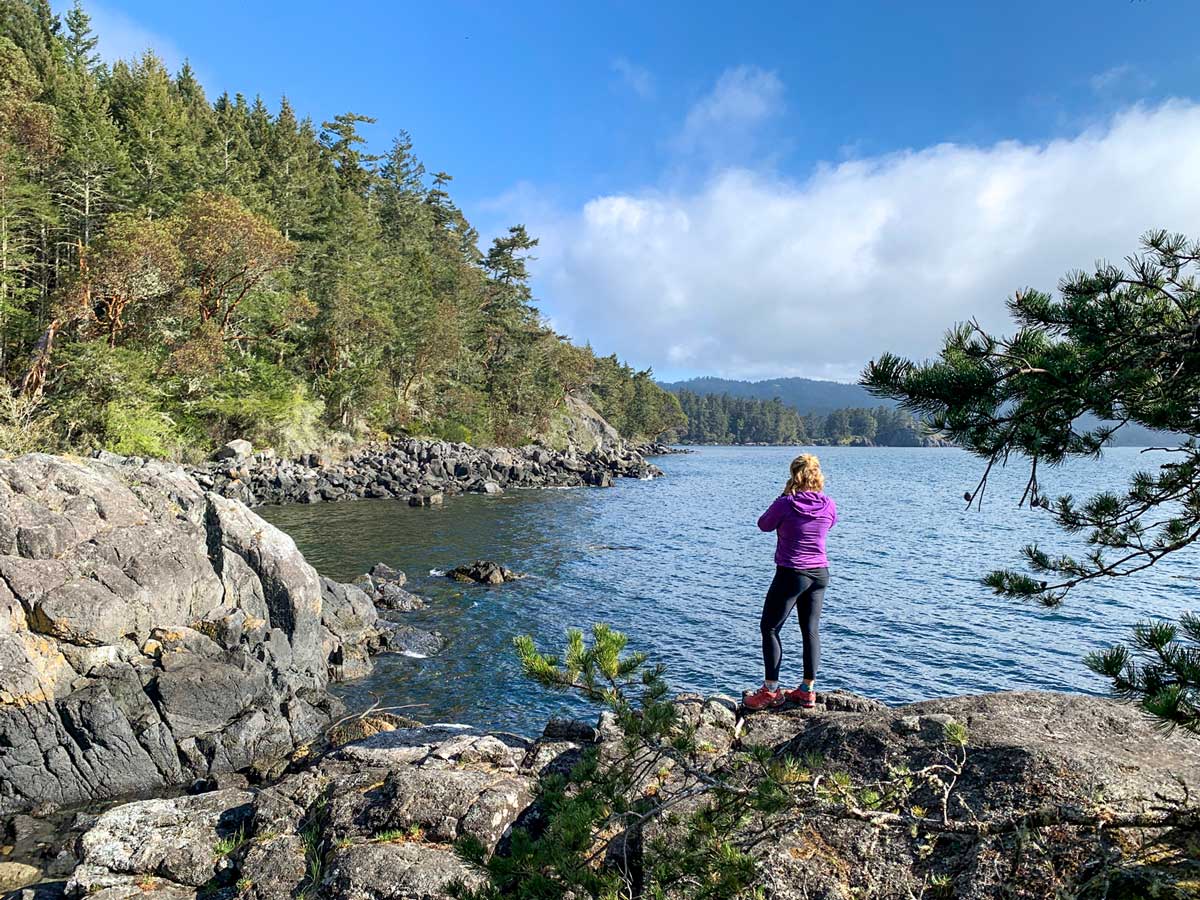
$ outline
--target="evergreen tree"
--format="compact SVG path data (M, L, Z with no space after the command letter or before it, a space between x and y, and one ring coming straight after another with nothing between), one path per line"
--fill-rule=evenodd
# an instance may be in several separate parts
M91 18L83 8L79 0L75 0L74 4L65 17L68 34L65 44L67 62L73 68L95 74L100 67L100 58L96 50L98 40L91 28Z
M1018 455L1030 460L1030 475L1019 503L1048 512L1067 533L1086 534L1089 549L1083 558L1050 554L1035 544L1023 551L1033 575L1004 569L987 575L986 583L1000 593L1057 606L1074 587L1097 579L1129 577L1200 542L1200 353L1200 244L1159 230L1145 236L1142 253L1129 259L1128 270L1105 264L1094 272L1069 275L1059 286L1059 299L1037 290L1019 290L1008 304L1019 330L1012 337L996 337L971 322L950 331L938 360L921 364L887 353L865 370L862 382L876 394L896 398L987 462L982 479L967 500L981 502L992 465ZM1113 679L1117 689L1166 722L1200 730L1200 670L1195 619L1185 619L1178 626L1146 626L1136 634L1136 649L1150 658L1139 668L1135 653L1120 647L1090 659L1094 668ZM1138 472L1122 492L1103 492L1081 503L1069 495L1053 501L1043 493L1039 472L1072 457L1094 458L1127 422L1178 435L1157 471ZM1080 421L1086 413L1105 424L1085 428Z
M129 205L143 209L149 218L169 215L186 189L190 189L195 172L193 146L187 141L188 123L185 107L175 98L171 80L161 60L152 53L148 52L134 65L118 61L106 81L114 116L122 131L131 172Z
M321 143L331 157L338 174L341 188L346 192L361 195L365 194L371 182L370 166L379 158L363 151L362 147L366 142L356 129L360 123L374 124L376 120L372 117L354 113L347 113L336 116L332 121L322 122Z
M677 401L655 385L649 372L599 360L546 327L535 306L527 264L537 240L518 225L482 254L478 233L449 195L450 176L440 171L429 184L407 133L401 132L383 159L373 156L358 128L372 118L347 112L317 129L283 98L274 118L263 99L233 92L210 102L189 63L172 78L154 54L106 67L98 62L89 16L77 3L61 21L45 0L0 0L0 373L17 388L16 404L55 417L21 430L70 450L97 446L148 454L195 453L239 433L286 449L319 440L314 422L367 435L381 430L520 442L549 437L569 392L591 399L632 435L653 436L683 423Z
M111 115L107 99L93 77L76 69L68 73L66 95L61 109L64 149L57 161L53 190L61 227L61 239L73 248L89 248L106 215L117 208L124 184L129 177L128 162L118 129Z
M8 374L14 358L19 357L26 343L44 327L48 316L50 285L50 238L55 222L55 213L45 181L59 149L56 110L39 100L43 84L24 52L10 39L0 36L0 373ZM28 24L35 37L40 36L39 18L31 15Z
M268 211L286 238L312 237L317 219L316 200L320 178L320 167L312 152L314 144L310 123L299 124L286 97L281 100L279 113L271 124L264 153L264 169L262 174Z

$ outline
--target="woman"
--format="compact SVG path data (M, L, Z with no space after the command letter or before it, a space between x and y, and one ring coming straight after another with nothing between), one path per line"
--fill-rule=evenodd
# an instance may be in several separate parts
M836 503L823 493L824 479L817 456L804 454L791 461L790 475L783 492L758 520L758 527L765 532L775 531L777 535L776 573L767 593L760 623L765 673L764 683L757 691L744 693L743 702L746 708L754 710L776 707L790 700L805 708L813 708L817 700L814 686L820 651L818 627L822 603L829 576L825 545L826 535L837 521ZM795 690L781 691L778 680L782 655L780 632L794 607L797 611L803 640L804 683Z

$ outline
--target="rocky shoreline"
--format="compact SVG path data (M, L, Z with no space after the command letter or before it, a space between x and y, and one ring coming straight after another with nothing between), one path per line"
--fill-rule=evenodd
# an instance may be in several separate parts
M947 725L969 729L968 761L954 787L951 815L969 824L947 840L842 814L835 805L798 818L782 818L774 835L753 852L764 898L1049 897L1106 854L1117 875L1124 847L1133 855L1134 840L1108 840L1097 827L1063 824L1022 842L1004 829L1014 815L1046 815L1046 810L1077 810L1079 820L1099 809L1099 822L1153 809L1200 787L1200 746L1183 735L1164 737L1130 707L1091 697L1029 692L951 698L892 708L848 693L824 694L816 711L792 710L743 715L731 698L682 695L675 701L681 726L695 731L697 751L654 778L657 791L693 772L719 772L737 754L764 747L773 758L807 758L829 776L865 784L899 770L915 772L944 758ZM548 773L569 771L584 751L621 752L621 735L604 714L595 722L552 720L536 738L392 719L269 783L217 782L201 793L123 803L99 813L82 811L70 822L71 839L55 858L59 880L17 893L24 900L58 895L124 900L149 892L167 898L242 897L254 900L324 897L354 900L441 900L453 882L479 887L483 876L456 853L456 842L472 838L488 853L504 853L513 828L538 829L545 813L538 805L537 784ZM1185 858L1177 877L1163 850L1153 870L1158 897L1183 897L1191 870ZM625 865L638 867L646 844L624 844ZM913 798L933 805L919 784Z
M348 718L327 689L331 680L364 676L382 651L438 652L441 636L412 627L404 617L427 601L406 591L404 574L381 563L348 586L318 575L283 532L174 465L113 457L77 460L36 454L0 462L0 890L31 900L62 896L127 900L151 892L163 898L437 900L455 879L478 885L482 875L458 857L455 842L471 837L489 853L504 853L513 828L541 828L538 781L549 772L565 772L591 747L604 754L624 745L610 715L591 722L552 720L539 737L487 732L452 724L426 725L383 712ZM1046 897L1060 889L1063 875L1133 852L1086 823L1056 826L1015 855L1005 823L1049 809L1078 810L1079 823L1151 812L1200 789L1200 743L1184 735L1164 736L1133 708L1098 698L1045 693L997 694L932 701L894 709L851 693L822 694L818 708L745 715L731 697L681 696L675 701L681 725L697 739L689 757L658 773L645 790L660 791L699 772L740 771L739 756L763 747L772 759L809 759L827 778L865 784L944 762L946 726L960 723L970 735L951 813L966 825L946 841L842 814L828 803L771 827L779 833L754 851L765 897ZM516 574L483 560L461 568L464 577L501 585ZM639 866L650 833L623 840L624 854ZM939 800L917 783L912 800L931 807Z
M271 451L253 453L247 442L231 442L224 457L189 470L201 487L252 506L263 504L304 503L353 500L363 498L406 499L415 505L439 504L445 496L466 493L498 493L506 489L583 486L610 487L614 478L651 478L663 475L660 469L647 461L642 451L618 439L583 452L575 448L560 451L534 445L518 448L476 448L468 444L429 440L407 439L362 448L337 461L326 455L312 453L295 460L280 459Z

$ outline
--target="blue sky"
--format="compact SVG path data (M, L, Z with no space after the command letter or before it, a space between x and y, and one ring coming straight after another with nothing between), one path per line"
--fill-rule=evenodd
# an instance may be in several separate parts
M667 376L713 373L750 377L796 374L847 379L881 348L928 354L947 325L971 315L1001 326L1004 296L1027 284L1050 288L1066 270L1132 251L1141 232L1158 225L1200 236L1199 111L1200 53L1189 36L1200 18L1193 0L1026 3L536 3L173 3L107 0L89 5L106 56L127 56L149 43L173 66L189 58L212 96L224 90L261 94L273 108L282 94L317 121L350 110L379 118L368 134L380 149L400 127L408 129L427 167L454 175L454 196L486 236L520 220L544 240L533 268L541 304L556 326Z

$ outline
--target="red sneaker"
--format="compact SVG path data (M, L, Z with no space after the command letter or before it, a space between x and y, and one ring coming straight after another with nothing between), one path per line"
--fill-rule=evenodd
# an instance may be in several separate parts
M742 704L749 710L760 710L782 706L785 702L785 694L780 690L772 691L763 686L756 691L743 693Z
M787 691L785 695L787 700L796 703L802 708L807 709L811 709L815 708L817 696L814 688L810 689L807 685L804 685L794 690Z

